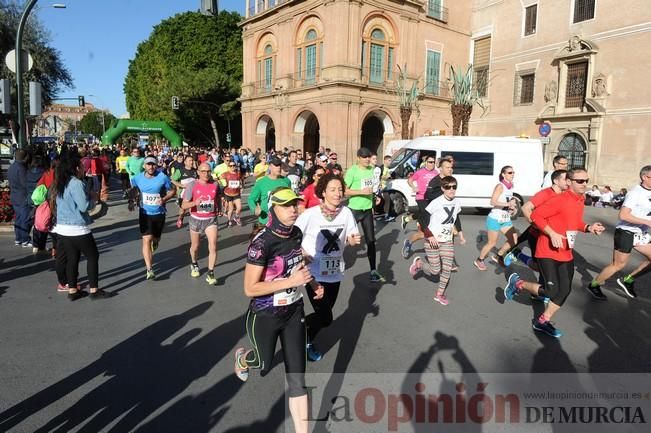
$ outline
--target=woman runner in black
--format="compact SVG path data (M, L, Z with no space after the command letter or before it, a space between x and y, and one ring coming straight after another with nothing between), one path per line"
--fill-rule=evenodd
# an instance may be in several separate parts
M261 376L266 375L271 367L277 340L280 336L289 392L289 407L296 433L308 433L308 400L304 382L304 375L306 367L306 335L303 302L300 287L311 282L316 286L308 269L304 264L301 247L302 233L294 224L298 216L297 205L300 199L290 188L282 187L272 192L269 199L269 222L253 239L248 249L247 262L244 273L244 292L251 299L246 318L246 330L253 347L250 351L239 347L235 353L235 373L240 380L244 381L248 379L249 368L261 369ZM323 297L323 287L315 287L315 298Z

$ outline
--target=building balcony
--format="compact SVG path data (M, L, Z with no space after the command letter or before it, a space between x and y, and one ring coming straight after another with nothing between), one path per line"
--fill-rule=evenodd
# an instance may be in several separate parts
M427 12L427 16L437 21L444 23L448 23L449 9L446 7L441 6L440 0L428 0Z

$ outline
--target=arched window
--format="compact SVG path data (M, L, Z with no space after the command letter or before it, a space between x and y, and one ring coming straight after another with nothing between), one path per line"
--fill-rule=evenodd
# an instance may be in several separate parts
M322 67L323 51L323 46L322 37L320 37L316 30L312 28L307 31L302 39L302 43L297 47L296 62L297 80L302 81L303 84L308 85L315 83Z
M569 133L562 138L558 148L558 154L565 156L568 160L568 169L585 168L586 148L586 144L583 138L579 134L573 133Z
M381 84L385 81L393 78L394 49L390 44L386 33L384 29L375 27L371 32L369 36L362 41L362 69L364 74L368 73L368 75L370 83ZM366 61L368 61L368 72L367 71Z
M266 43L262 51L257 60L257 88L264 93L270 92L272 90L274 81L274 60L275 54L274 49L271 43Z

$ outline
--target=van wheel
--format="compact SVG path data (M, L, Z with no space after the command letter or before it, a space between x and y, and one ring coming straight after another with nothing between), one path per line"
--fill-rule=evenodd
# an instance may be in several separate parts
M393 209L396 215L399 215L407 211L408 205L405 197L401 193L397 192L392 192L394 193L390 193L390 198L392 203Z

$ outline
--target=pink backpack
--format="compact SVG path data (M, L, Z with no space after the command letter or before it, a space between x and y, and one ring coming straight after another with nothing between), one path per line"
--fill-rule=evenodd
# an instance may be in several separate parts
M50 207L49 200L46 200L36 208L34 220L34 226L38 231L47 233L51 230L52 226L52 212Z

